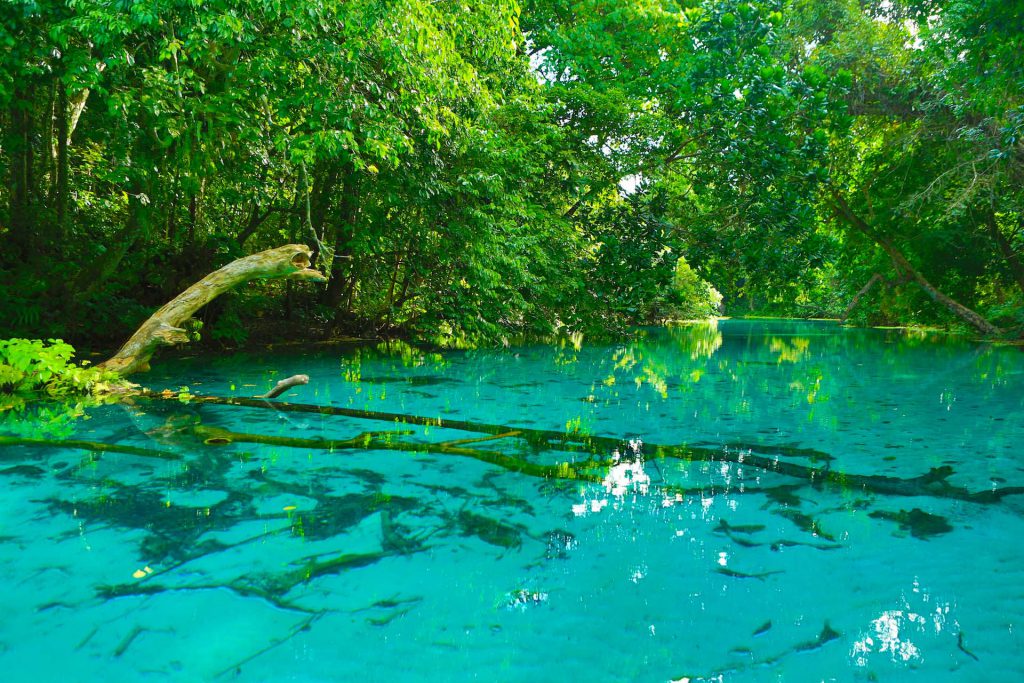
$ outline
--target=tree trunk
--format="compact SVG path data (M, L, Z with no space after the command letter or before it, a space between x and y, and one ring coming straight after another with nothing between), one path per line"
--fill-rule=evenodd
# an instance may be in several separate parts
M1012 245L999 228L994 211L989 206L984 213L984 222L991 238L995 243L1001 255L1005 260L1010 270L1012 276L1021 292L1024 293L1024 267L1018 255L1014 250Z
M56 177L54 169L54 162L57 156L57 149L54 137L56 113L58 105L58 89L59 78L51 77L45 110L45 118L46 124L44 130L42 144L43 155L41 155L42 169L41 176L45 178L49 187L40 189L40 196L45 196L51 205L56 193Z
M68 119L69 119L66 137L66 142L70 145L72 136L76 129L87 102L90 93L90 89L86 88L75 93L69 103ZM106 62L100 61L95 65L98 72L101 73L106 69Z
M72 292L76 300L82 301L90 297L113 275L120 263L142 236L148 235L151 209L148 200L144 203L136 193L129 194L129 215L124 227L114 236L108 249L104 254L82 270L72 285Z
M323 282L327 279L319 272L310 268L310 249L304 245L286 245L235 260L199 281L154 313L132 336L113 357L97 366L124 375L149 370L149 360L159 346L184 343L189 340L186 331L179 327L199 309L221 294L249 280L287 277L294 279Z
M841 324L846 321L861 299L864 296L883 278L879 273L874 273L865 285L857 292L848 305L840 319Z
M340 304L346 290L347 280L342 274L342 269L345 262L351 258L351 242L355 235L358 221L359 201L358 185L355 168L352 164L347 164L344 180L344 185L338 211L339 222L338 233L335 240L334 252L331 268L331 276L325 294L325 303L335 308Z
M28 256L32 246L33 221L30 208L31 178L31 151L29 125L30 114L27 110L29 97L24 89L16 87L9 110L11 127L4 145L10 158L8 185L9 214L11 239L10 244L12 260L21 260Z
M326 170L315 168L312 185L307 196L306 213L307 227L312 231L317 243L313 247L312 263L316 264L320 256L320 242L325 236L325 225L332 198L338 179L339 174L337 166L329 166Z
M55 176L56 176L54 201L56 220L55 231L58 241L63 240L66 232L66 218L69 196L69 186L68 179L69 167L68 144L69 133L68 118L68 100L66 91L61 83L58 89L56 112L57 119L56 164Z
M949 297L940 291L925 278L888 239L878 234L862 219L854 213L845 200L838 192L832 191L832 207L836 216L848 225L865 235L883 249L892 260L897 269L903 271L931 298L982 333L988 335L999 335L1002 331L979 314Z

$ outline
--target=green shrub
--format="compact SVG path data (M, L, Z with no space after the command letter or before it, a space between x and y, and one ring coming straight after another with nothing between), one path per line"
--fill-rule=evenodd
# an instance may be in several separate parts
M53 396L66 396L76 394L105 393L119 379L118 375L110 371L86 367L89 361L83 361L81 365L73 363L74 350L72 346L58 339L41 340L11 339L0 341L0 393L20 393L36 391L44 391Z
M674 313L678 318L705 318L717 315L722 301L722 295L709 283L701 278L697 272L689 265L684 257L680 256L676 263L673 280L673 285L680 302Z

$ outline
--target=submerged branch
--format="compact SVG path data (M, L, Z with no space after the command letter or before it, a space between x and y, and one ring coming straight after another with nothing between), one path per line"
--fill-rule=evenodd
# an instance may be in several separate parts
M240 433L216 427L197 425L192 431L208 445L225 445L233 443L252 443L333 451L358 449L365 450L386 450L417 453L431 453L467 457L498 466L504 469L540 478L559 478L581 480L597 483L602 482L602 476L583 471L580 463L566 463L556 466L536 464L497 452L466 448L440 443L412 443L396 441L389 438L381 439L377 434L369 433L344 440L316 439ZM587 462L590 467L596 464Z
M363 435L347 440L308 439L293 437L241 434L218 428L199 425L193 429L208 444L244 442L327 450L361 449L435 453L474 458L513 471L544 478L570 479L598 482L603 478L590 470L611 465L608 455L625 448L626 440L613 437L547 430L326 406L213 396L196 396L191 401L200 404L230 405L341 416L403 424L412 424L487 434L494 437L523 439L535 449L569 452L584 452L600 457L582 462L565 462L558 465L541 465L497 452L462 447L451 441L439 443L412 443ZM778 447L734 443L722 448L644 443L644 457L649 460L670 458L690 462L714 462L731 463L803 480L815 485L829 485L845 490L860 490L886 495L935 497L982 503L999 502L1004 496L1024 494L1024 486L974 492L946 481L955 471L949 466L934 468L917 477L909 478L846 473L831 468L830 455L802 448L800 454L815 456L826 463L818 468L780 460ZM144 391L143 397L166 400L164 395Z
M113 452L170 460L180 460L181 456L176 453L145 448L100 442L79 440L41 439L33 439L0 435L0 447L9 446L20 446L42 448L51 448L55 447L86 450L93 452Z
M574 433L336 407L242 398L198 396L190 398L191 403L251 407L287 412L307 412L387 422L398 425L418 425L484 434L477 438L449 439L440 442L402 441L411 432L402 430L364 432L345 440L241 433L218 427L199 424L180 426L179 430L208 446L248 443L329 451L364 450L447 455L470 458L530 477L600 483L618 460L611 454L628 451L625 440L607 436ZM855 490L893 496L925 496L979 503L996 503L1008 495L1024 495L1024 486L1014 486L975 492L947 481L955 473L951 466L936 467L919 476L910 478L850 473L831 469L831 455L811 449L789 449L776 446L733 442L721 446L644 443L642 457L649 461L673 459L691 463L729 463L801 480L816 486L827 485L843 490ZM0 446L82 449L93 452L105 451L180 461L181 455L173 452L83 440L40 439L0 436ZM474 444L512 439L524 441L534 452L549 451L589 456L578 460L574 456L556 464L540 464L494 450L469 447ZM780 459L780 454L807 457L824 464L814 467ZM665 483L662 487L666 493L689 494L691 490ZM168 396L146 390L137 397L167 401Z
M289 389L295 386L308 384L309 380L309 376L304 374L298 374L279 381L271 390L264 394L255 396L255 398L273 399Z

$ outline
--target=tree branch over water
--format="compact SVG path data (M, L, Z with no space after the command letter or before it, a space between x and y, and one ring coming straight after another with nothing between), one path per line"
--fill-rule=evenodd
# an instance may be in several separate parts
M295 244L268 250L235 260L203 278L166 304L150 317L131 337L114 356L97 366L102 369L115 371L123 376L148 370L150 358L159 346L186 343L190 340L188 334L181 326L201 308L218 296L246 282L255 279L286 278L324 282L327 278L310 267L311 250L306 246Z

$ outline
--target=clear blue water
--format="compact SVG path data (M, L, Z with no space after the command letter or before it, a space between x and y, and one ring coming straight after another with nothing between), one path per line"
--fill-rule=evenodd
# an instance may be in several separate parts
M651 332L642 341L608 345L542 346L437 354L388 347L158 362L146 385L220 396L253 396L289 374L308 373L312 381L282 398L297 403L485 423L478 431L253 407L153 400L83 409L77 419L58 407L35 407L37 418L0 419L2 433L39 439L89 441L148 449L134 453L35 445L0 447L1 670L5 681L590 681L1024 681L1024 495L981 495L1024 484L1024 354L1016 349L972 344L937 335L844 329L830 323L723 321ZM324 445L373 431L370 449ZM550 468L523 472L493 463L497 455ZM547 431L573 432L574 443L553 441ZM520 432L484 441L502 424ZM663 453L659 458L654 444L687 446Z

